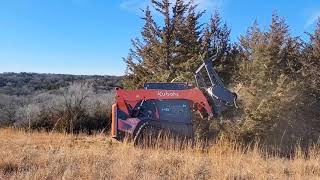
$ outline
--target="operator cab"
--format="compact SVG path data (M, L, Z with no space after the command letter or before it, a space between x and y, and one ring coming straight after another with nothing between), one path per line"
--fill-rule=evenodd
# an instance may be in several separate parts
M146 114L141 115L141 117L147 117L153 119L157 119L163 121L177 123L191 123L191 111L190 102L187 100L182 99L168 100L164 100L158 99L160 100L150 100L143 102L142 106L141 107ZM181 90L189 89L193 88L186 83L147 83L143 85L145 89L172 90Z
M192 112L191 105L189 100L181 99L153 99L151 100L145 100L140 102L140 104L136 107L135 111L139 113L134 116L144 121L151 122L157 127L168 130L172 133L186 137L191 137L193 133L192 124ZM182 90L189 89L193 88L186 83L146 83L143 88L150 90L150 89L161 90Z
M191 109L190 104L188 100L148 100L143 103L140 108L141 109L140 113L137 117L141 119L145 118L147 119L154 120L158 121L157 120L174 123L191 123Z

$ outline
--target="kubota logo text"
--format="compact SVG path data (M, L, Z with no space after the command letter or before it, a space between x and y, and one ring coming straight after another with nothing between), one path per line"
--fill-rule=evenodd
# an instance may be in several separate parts
M176 96L177 98L179 95L179 94L175 92L160 91L158 91L158 96L164 97L162 96L172 97Z

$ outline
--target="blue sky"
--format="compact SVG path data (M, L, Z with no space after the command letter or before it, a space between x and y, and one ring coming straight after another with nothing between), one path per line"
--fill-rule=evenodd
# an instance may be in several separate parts
M148 4L149 0L0 0L0 72L27 72L50 73L85 74L116 75L122 75L126 68L122 60L127 54L130 47L130 39L138 36L143 22L140 18L142 14L139 10ZM232 40L236 41L240 34L243 34L256 18L261 28L268 28L272 12L276 10L280 16L285 17L293 35L305 37L304 32L312 32L317 18L320 14L320 0L312 0L297 1L291 0L271 0L267 1L249 0L194 0L200 4L199 9L207 9L207 14L201 21L206 22L212 12L218 8L224 20L231 26Z

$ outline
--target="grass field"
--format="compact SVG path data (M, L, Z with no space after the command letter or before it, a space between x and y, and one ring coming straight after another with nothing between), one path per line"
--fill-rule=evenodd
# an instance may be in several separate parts
M295 158L282 158L275 156L271 157L260 151L258 147L246 152L233 143L222 141L212 145L204 152L198 148L187 148L183 150L165 149L161 148L149 149L134 148L130 143L121 143L115 142L103 135L90 136L82 135L73 136L56 133L29 133L21 131L9 129L2 129L0 132L0 179L320 179L320 151L315 148L310 149L310 158L304 158L298 149Z

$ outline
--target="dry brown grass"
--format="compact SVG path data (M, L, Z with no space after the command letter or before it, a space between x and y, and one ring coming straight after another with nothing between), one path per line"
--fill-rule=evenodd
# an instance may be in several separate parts
M184 150L146 149L134 148L131 144L114 142L107 137L102 135L90 136L82 135L74 136L55 133L30 133L9 129L1 129L0 134L0 179L117 179L320 179L320 150L314 149L310 149L310 157L306 159L299 150L294 158L290 159L284 158L267 156L262 152L257 147L245 153L241 148L233 143L222 141L212 145L205 153L198 148L188 148Z

